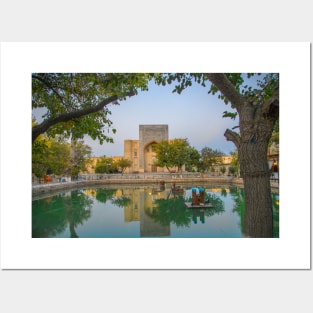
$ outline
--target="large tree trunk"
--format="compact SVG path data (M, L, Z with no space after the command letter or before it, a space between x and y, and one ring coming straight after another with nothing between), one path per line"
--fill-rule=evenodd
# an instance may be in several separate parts
M245 200L244 235L248 237L273 237L273 221L272 204L270 184L270 173L267 161L267 150L270 138L276 121L279 115L279 89L275 90L272 96L259 105L253 105L248 99L241 95L224 74L213 74L207 74L208 78L232 104L232 107L236 109L239 115L239 120L240 134L227 129L225 133L226 140L233 141L238 150L238 158L240 166L240 172L244 182Z
M251 143L247 142L241 144L238 153L241 166L241 173L244 182L245 198L244 234L247 237L273 237L273 219L272 204L270 182L270 173L267 161L267 147L265 142L252 141Z
M238 157L241 168L241 176L243 177L245 193L245 207L244 230L244 235L248 237L273 237L273 220L272 203L270 181L270 171L267 160L267 154L269 141L271 136L275 120L263 114L261 107L256 107L249 104L247 104L240 109L240 140L238 146Z

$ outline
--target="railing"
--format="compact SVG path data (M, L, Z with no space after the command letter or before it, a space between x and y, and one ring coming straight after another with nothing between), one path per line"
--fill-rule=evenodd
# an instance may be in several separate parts
M80 180L113 180L117 179L119 180L138 179L142 180L147 179L159 180L178 179L185 179L192 178L197 179L213 177L228 177L225 175L219 175L215 174L189 173L185 172L183 173L149 173L117 174L80 174L78 178Z
M42 179L35 178L33 177L32 185L45 184L58 183L76 181L89 181L108 180L106 181L115 180L160 180L158 181L167 180L192 179L215 178L233 178L225 175L218 175L218 173L204 173L206 174L198 173L194 173L184 172L182 173L151 173L113 174L79 174L76 178L66 177L61 177L52 175L52 181L46 182Z

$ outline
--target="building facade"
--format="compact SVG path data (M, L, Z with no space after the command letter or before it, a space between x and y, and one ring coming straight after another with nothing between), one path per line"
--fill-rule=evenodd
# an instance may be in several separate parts
M161 172L168 171L163 168L160 168L155 165L156 161L156 155L152 148L153 144L155 144L163 140L168 140L168 125L139 125L139 140L124 140L124 158L132 161L132 166L126 170L126 172L133 173L157 172Z
M156 166L156 154L153 150L153 145L164 140L169 140L169 130L168 125L162 124L151 125L139 125L139 140L132 140L128 139L124 140L124 156L116 156L111 158L115 161L123 158L131 161L132 165L124 171L126 173L143 173L168 172L167 168L159 167ZM272 173L272 178L278 178L279 158L279 146L274 146L274 145L269 148L268 155L268 160L269 168ZM223 176L230 175L230 169L233 156L221 156L221 165L216 165L212 171L207 173L210 175L215 176ZM90 162L85 173L95 173L94 169L97 163L100 158L95 157L90 159ZM174 172L177 168L169 169ZM186 169L183 166L183 171Z

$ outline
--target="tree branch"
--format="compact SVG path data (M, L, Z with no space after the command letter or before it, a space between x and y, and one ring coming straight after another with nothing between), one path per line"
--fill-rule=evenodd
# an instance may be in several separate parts
M276 119L278 118L279 110L279 88L277 88L273 94L269 99L265 100L261 107L261 110L264 116L270 117Z
M241 105L246 102L246 99L238 92L234 86L227 78L224 74L220 73L207 73L206 75L207 77L221 92L232 104L236 109L238 112L239 110Z
M61 114L59 116L52 118L46 120L40 124L33 127L32 130L32 142L34 142L39 135L45 132L52 126L58 123L63 122L67 122L74 119L79 118L86 115L97 112L104 108L107 105L119 99L118 95L114 95L104 100L97 105L92 107L85 108L80 110L70 112ZM135 92L130 92L125 95L129 97L130 97L136 94Z
M241 138L239 134L230 130L231 129L227 129L224 134L224 135L228 141L232 141L236 146L238 150L241 140Z
M63 97L60 95L52 85L41 77L37 76L39 75L32 74L32 78L36 79L45 85L54 92L59 99L63 105L65 105Z

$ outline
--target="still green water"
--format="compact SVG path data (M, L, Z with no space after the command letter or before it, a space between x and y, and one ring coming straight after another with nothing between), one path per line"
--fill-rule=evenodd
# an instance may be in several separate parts
M141 237L192 238L238 238L243 237L244 209L244 189L232 186L204 186L206 198L213 204L213 208L203 209L188 209L185 205L186 199L190 194L190 189L194 186L182 185L185 193L173 195L170 186L162 190L161 185L136 187L128 186L113 188L91 188L68 191L54 195L46 195L32 200L32 238L137 238ZM274 237L279 237L279 197L278 193L272 193L274 218Z

